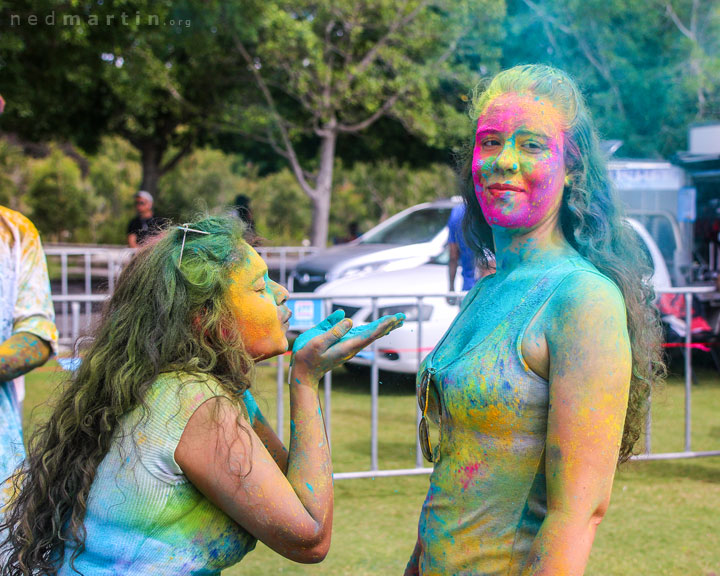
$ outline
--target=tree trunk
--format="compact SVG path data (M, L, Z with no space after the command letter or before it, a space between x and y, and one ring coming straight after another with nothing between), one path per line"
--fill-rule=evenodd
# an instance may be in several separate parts
M318 194L312 200L312 215L311 242L313 246L324 248L327 242L331 195L329 190L322 194L318 188Z
M329 124L322 138L320 150L320 160L316 190L312 200L312 215L311 242L313 246L324 248L327 244L331 198L335 151L337 136L335 129L336 123L333 118Z
M148 192L155 197L158 191L158 182L162 174L161 165L162 159L166 148L160 143L156 141L144 141L141 145L137 146L141 152L142 174L142 180L140 189Z

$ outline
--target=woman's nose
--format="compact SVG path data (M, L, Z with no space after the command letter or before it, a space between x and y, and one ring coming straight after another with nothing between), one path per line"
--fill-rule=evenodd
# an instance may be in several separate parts
M287 301L289 297L289 293L285 287L276 282L272 281L272 292L274 296L277 305L279 306L283 304Z
M509 139L505 144L493 163L495 170L499 172L517 172L519 169L519 159L513 138Z

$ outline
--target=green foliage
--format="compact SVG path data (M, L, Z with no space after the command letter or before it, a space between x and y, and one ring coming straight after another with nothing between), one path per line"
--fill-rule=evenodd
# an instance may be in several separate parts
M262 178L247 177L244 182L242 192L251 198L251 205L256 225L256 230L259 235L264 238L267 245L300 245L302 241L308 237L308 231L311 220L311 212L310 201L303 193L294 177L286 168L279 172Z
M714 0L564 0L512 0L509 4L508 33L503 50L503 66L509 67L515 64L537 62L550 64L566 70L582 87L602 135L606 138L618 138L625 141L619 155L634 157L667 157L685 148L688 124L720 119L720 7Z
M463 101L479 65L495 67L499 54L505 3L486 0L462 1L412 1L401 3L379 0L364 3L305 0L266 2L255 16L256 22L247 44L257 68L276 97L276 110L291 123L291 136L298 137L335 120L348 128L366 119L392 100L386 114L400 121L407 130L422 137L425 141L445 146L457 138L459 126L465 124ZM273 111L257 90L251 102L243 101L233 120L243 123L246 130L261 135L278 128ZM238 21L245 13L231 11L228 16L239 36L246 34Z
M361 231L366 231L388 217L414 204L456 194L455 173L446 165L432 165L424 169L416 169L405 165L399 166L392 160L371 165L358 163L348 169L339 164L336 170L336 181L332 201L329 228L329 238L335 239L346 237L349 222L357 222ZM309 236L309 224L311 220L311 207L309 199L303 194L293 175L287 169L278 173L255 179L246 179L243 192L251 198L258 233L271 245L298 245Z
M22 210L22 196L26 183L26 160L20 148L11 144L5 139L0 139L0 204L16 210Z
M20 15L21 25L5 26L0 35L0 69L7 106L0 128L19 137L20 144L70 140L88 154L89 174L83 182L86 222L74 230L75 238L124 243L127 220L132 217L131 195L141 185L157 188L158 210L184 221L201 208L227 205L238 192L253 198L259 231L273 243L293 243L324 233L307 228L314 217L306 194L332 182L320 195L331 205L329 237L345 236L348 221L359 220L362 230L405 206L436 195L448 196L449 169L438 166L472 143L472 123L467 118L468 95L481 77L521 62L545 62L567 70L580 84L603 137L623 139L622 156L667 157L684 148L688 124L720 119L720 4L713 0L428 0L389 1L277 0L222 3L217 0L129 0L95 3L54 0L0 0L0 23L8 24L12 15ZM0 141L0 201L31 214L29 187L45 161L30 161ZM336 135L334 158L322 164L320 150L328 129ZM150 25L147 19L156 15L159 21L190 21L190 25ZM290 148L297 159L287 172L281 169ZM263 80L272 101L267 100L253 75L253 69ZM196 146L209 143L225 151L225 155L206 148L192 154ZM66 17L78 17L75 25L61 25ZM246 47L250 60L246 61L238 46ZM54 12L56 25L43 23ZM125 140L103 138L107 134L121 135ZM306 181L293 185L300 173ZM36 14L40 24L27 23Z
M161 180L161 200L157 207L157 214L171 217L176 221L187 221L200 210L222 211L231 206L236 195L245 194L250 198L257 231L267 245L298 245L309 236L309 225L311 221L311 204L288 169L260 177L253 166L244 164L241 158L210 149L200 149L180 162L177 168ZM339 238L347 235L347 224L356 220L364 231L408 206L442 197L449 197L457 192L454 171L446 165L436 164L420 169L390 161L385 161L374 164L357 163L347 169L338 162L330 222L330 238Z
M180 162L177 167L162 178L159 185L160 193L156 208L159 215L172 218L177 221L187 221L199 212L232 205L235 196L243 191L244 181L236 164L236 158L217 150L205 148L197 150Z
M53 147L48 158L34 162L32 178L28 194L28 201L34 223L42 234L54 241L88 241L88 233L89 213L93 204L93 200L90 187L84 182L79 168L75 162L66 156L58 149Z
M340 238L347 235L347 225L354 221L358 223L361 231L366 231L381 221L412 205L441 198L447 198L457 194L457 185L455 173L448 165L432 164L423 169L416 168L406 165L398 165L394 160L369 164L358 163L347 169L340 167L336 173L336 182L331 207L330 238Z
M327 241L337 142L348 135L362 133L382 118L391 118L430 146L459 147L466 136L465 99L478 62L496 65L505 3L488 0L409 0L401 3L382 0L363 2L325 0L273 1L260 6L254 16L252 33L246 33L243 11L229 9L227 26L249 70L255 88L226 112L227 122L265 143L287 160L304 193L313 200L311 242L322 247Z
M134 215L133 196L139 188L141 172L138 153L128 142L118 137L106 137L102 141L97 154L90 157L89 180L88 184L92 189L97 200L96 210L92 215L92 228L94 232L94 241L103 244L125 244L127 224Z

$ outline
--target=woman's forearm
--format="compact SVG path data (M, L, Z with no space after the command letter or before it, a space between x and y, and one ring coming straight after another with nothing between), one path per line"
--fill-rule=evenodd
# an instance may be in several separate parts
M290 398L291 409L290 436L287 477L299 499L313 519L318 523L318 531L323 534L332 526L333 494L332 469L328 444L316 384L301 376L296 376L294 369L291 373Z
M18 332L0 344L0 382L12 380L45 363L50 356L51 352L50 346L42 339L34 334L27 332Z
M601 518L595 515L585 515L557 512L549 512L536 536L530 551L522 576L583 576L597 528Z

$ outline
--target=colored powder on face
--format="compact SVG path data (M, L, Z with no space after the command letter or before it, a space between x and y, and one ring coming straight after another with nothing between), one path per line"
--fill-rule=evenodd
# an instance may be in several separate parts
M479 118L473 157L472 174L477 199L489 224L509 228L532 228L559 207L565 180L563 123L560 112L549 102L542 101L528 95L511 93L501 95L491 101Z
M283 321L283 308L278 306L281 288L269 279L265 263L253 249L248 248L250 254L233 272L230 279L231 283L228 297L248 353L255 358L268 357L283 352L288 348Z

